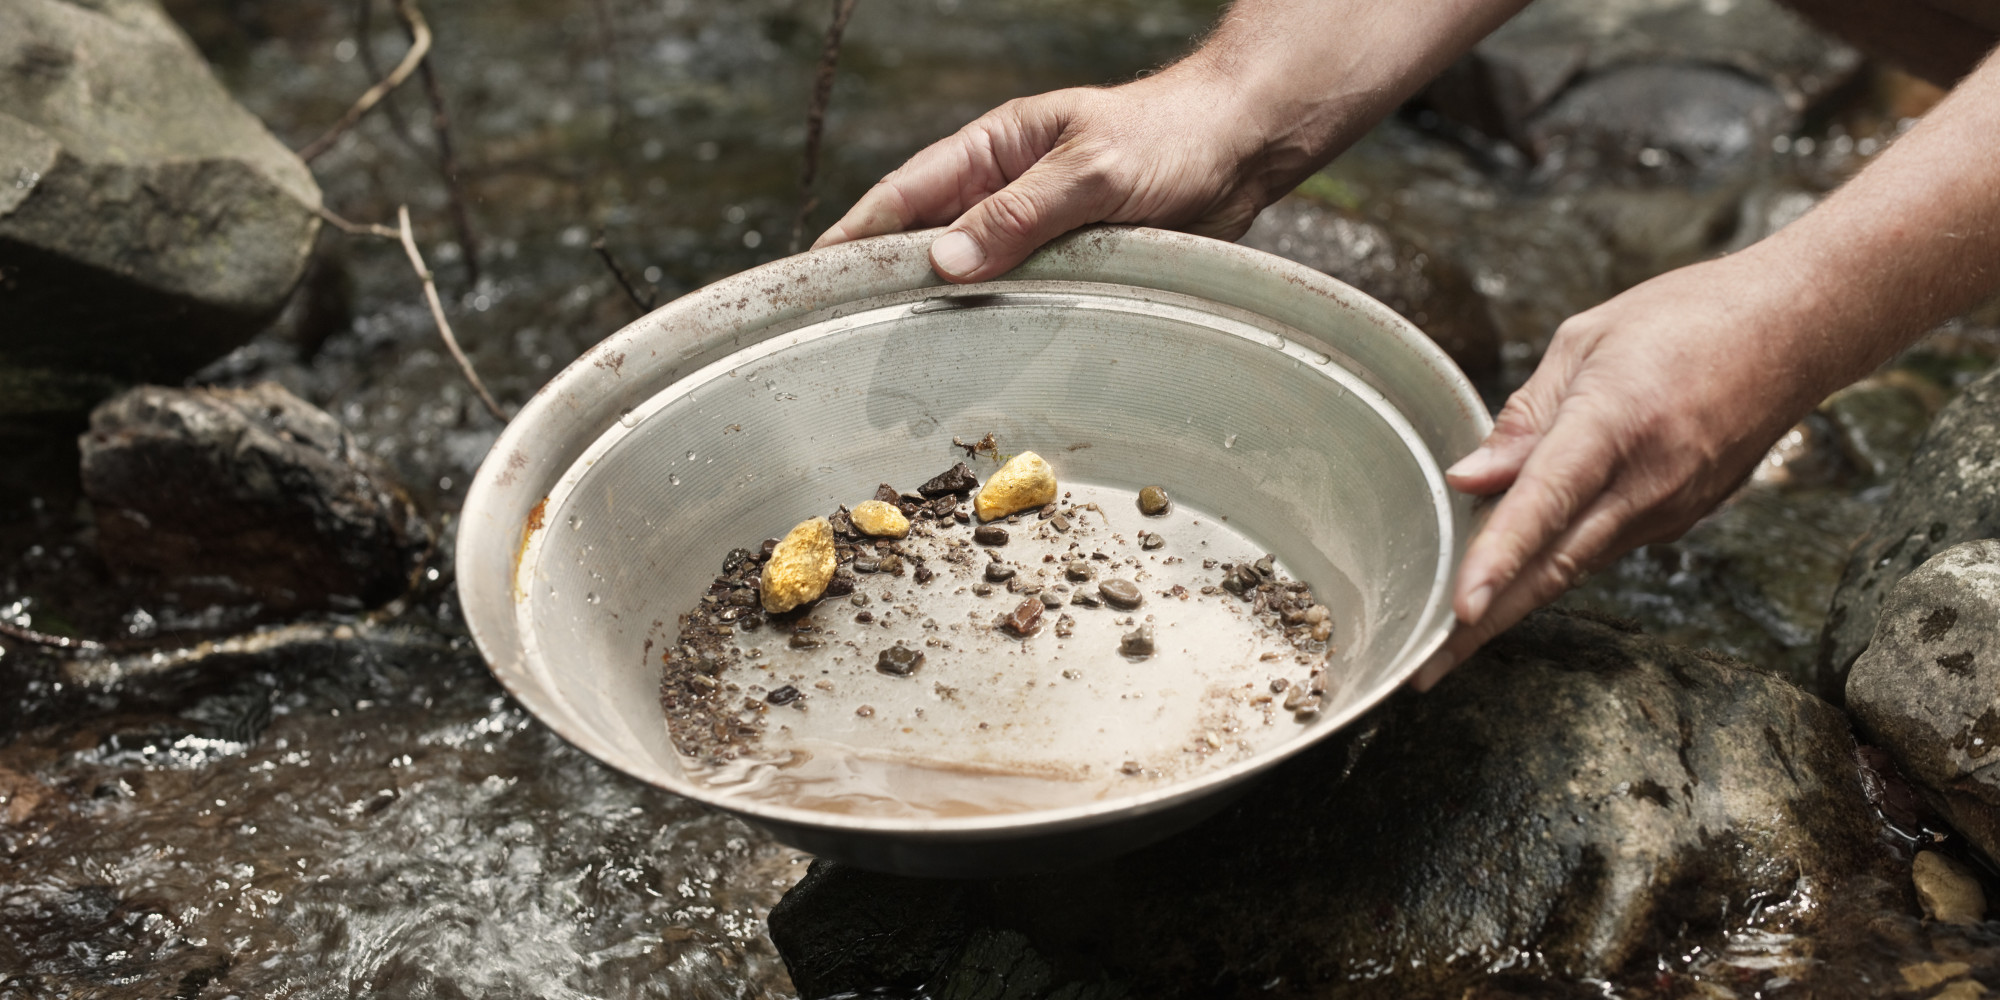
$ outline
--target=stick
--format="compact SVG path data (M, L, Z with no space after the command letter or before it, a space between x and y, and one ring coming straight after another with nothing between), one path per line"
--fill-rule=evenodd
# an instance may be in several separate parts
M374 0L356 0L356 34L357 50L364 69L369 77L379 79L384 75L368 41L372 35L372 16ZM402 142L414 148L415 144L408 124L401 112L392 92L383 98L382 109L389 120L394 133Z
M508 419L478 376L455 338L443 310L432 272L428 269L415 243L407 205L398 205L398 235L412 266L420 277L433 319L444 342L465 377L477 394L490 414L503 423Z
M412 0L397 0L398 9L412 33L411 47L393 71L366 91L328 131L300 150L298 154L303 161L310 162L328 149L389 93L406 81L424 60L431 47L432 36L429 28Z
M812 193L819 161L825 116L830 100L844 31L858 0L833 0L832 16L825 37L807 114L804 162L800 179L800 206L793 225L789 252L796 253L800 251L808 217L818 204Z
M633 303L639 308L641 316L653 310L655 299L654 294L650 293L642 297L608 248L604 234L601 229L591 245L592 249L596 251Z
M104 644L95 641L58 636L22 627L0 619L0 635L31 644L52 648L79 651L95 651L104 649Z

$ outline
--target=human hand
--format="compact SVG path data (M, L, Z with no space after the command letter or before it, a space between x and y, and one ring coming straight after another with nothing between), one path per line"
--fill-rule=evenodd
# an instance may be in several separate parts
M1744 481L1775 440L1815 405L1839 375L1803 360L1815 336L1798 321L1804 294L1787 272L1748 252L1663 274L1561 324L1532 378L1508 400L1486 442L1446 473L1451 487L1481 496L1506 491L1462 562L1453 603L1460 623L1441 650L1412 677L1412 686L1426 691L1485 641L1634 547L1677 538Z
M814 244L814 249L854 239L930 226L952 226L932 245L931 261L940 275L954 282L986 281L1014 267L1044 243L1071 229L1094 222L1148 224L1233 240L1246 231L1258 212L1317 166L1311 155L1273 152L1257 123L1264 110L1240 105L1238 91L1203 63L1191 59L1152 77L1109 89L1077 88L1011 101L920 152L877 184Z

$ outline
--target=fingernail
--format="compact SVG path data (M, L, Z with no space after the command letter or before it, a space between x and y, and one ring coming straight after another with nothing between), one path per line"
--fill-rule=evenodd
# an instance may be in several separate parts
M953 277L962 277L974 273L984 262L984 253L971 237L961 231L951 231L934 241L931 248L931 258L937 269Z
M1449 652L1441 648L1429 658L1410 679L1409 683L1412 688L1421 693L1430 691L1455 665Z
M846 241L845 231L841 225L837 224L827 230L817 238L810 248L816 250L826 246Z
M1490 447L1483 445L1447 469L1447 476L1472 477L1486 470L1494 463L1494 453Z
M1461 621L1467 624L1474 624L1483 617L1487 610L1493 595L1493 588L1491 584L1478 586L1466 599L1465 606L1467 614L1461 617Z

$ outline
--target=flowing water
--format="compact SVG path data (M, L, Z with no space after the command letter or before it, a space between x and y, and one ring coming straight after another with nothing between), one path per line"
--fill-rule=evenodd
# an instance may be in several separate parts
M0 997L325 996L776 997L791 991L760 920L803 869L803 858L748 827L612 773L554 737L503 696L463 636L447 573L436 571L405 611L162 677L83 688L52 659L15 646L0 657L0 789ZM516 405L569 360L640 312L591 248L599 234L643 297L667 298L785 252L796 207L804 105L827 5L782 0L427 0L467 225L456 226L428 105L414 82L313 165L331 208L349 218L383 222L407 201L470 356L504 402ZM1937 339L1903 366L1936 393L1883 384L1878 406L1810 423L1737 502L1678 542L1643 549L1570 598L1634 615L1658 631L1802 674L1839 565L1884 487L1870 455L1892 464L1940 397L1994 357L1990 341L1967 334ZM836 84L813 232L907 154L1007 97L1128 77L1173 58L1217 11L1216 2L860 0ZM1414 118L1384 126L1314 188L1322 200L1425 233L1466 269L1503 335L1497 393L1526 374L1556 320L1673 261L1631 254L1576 192ZM337 415L405 480L448 538L461 490L498 432L440 350L409 267L391 243L327 234L316 275L278 328L204 374L215 383L275 378ZM313 139L405 44L387 6L309 0L170 0L234 93L294 147ZM58 432L16 450L0 503L0 615L47 630L142 639L230 627L230 614L120 590L95 560L66 437ZM1805 142L1772 153L1735 189L1608 195L1640 214L1709 211L1739 219L1719 240L1742 242L1783 222L1860 161L1881 123L1859 112L1812 120Z

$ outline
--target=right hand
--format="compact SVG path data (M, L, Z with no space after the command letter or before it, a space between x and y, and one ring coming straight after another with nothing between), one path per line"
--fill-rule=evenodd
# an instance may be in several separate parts
M1253 109L1233 106L1238 89L1190 61L1151 77L1109 89L1077 88L1011 101L918 153L876 185L813 245L817 248L865 237L947 224L951 227L932 244L931 263L944 279L961 283L987 280L1008 271L1043 244L1066 231L1095 222L1146 224L1232 240L1243 234L1264 206L1281 195L1316 164L1271 162Z

